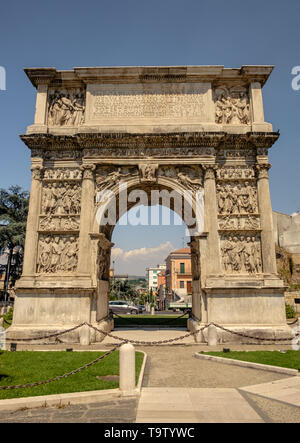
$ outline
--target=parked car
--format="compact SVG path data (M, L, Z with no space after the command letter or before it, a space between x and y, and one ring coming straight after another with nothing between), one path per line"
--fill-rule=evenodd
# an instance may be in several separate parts
M139 313L141 314L146 311L146 309L144 305L139 305L137 306L139 310Z
M122 314L138 314L139 312L139 308L135 306L130 304L129 302L122 300L118 300L116 301L110 301L109 304L109 308L113 313Z

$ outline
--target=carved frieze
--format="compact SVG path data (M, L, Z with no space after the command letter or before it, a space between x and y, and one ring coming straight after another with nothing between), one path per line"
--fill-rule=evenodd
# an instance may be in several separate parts
M81 180L82 176L82 172L81 169L77 168L46 168L44 172L44 180Z
M240 182L230 182L223 184L218 183L217 188L217 192L218 208L219 214L223 215L236 214L250 214L257 213L257 193L256 186L251 183L253 182L244 181L246 182Z
M67 273L76 271L78 259L78 237L70 235L45 235L41 234L39 238L38 249L37 272L40 273L50 274L59 273Z
M39 228L42 231L75 231L79 230L80 221L79 216L63 215L58 216L54 216L50 213L49 215L40 217L40 221Z
M247 89L241 86L236 86L229 88L224 86L220 86L214 90L213 94L215 103L215 119L216 123L226 125L230 124L235 125L239 125L243 124L248 125L250 124L250 111L249 98L248 94Z
M251 179L255 179L255 171L254 167L247 166L231 165L230 166L226 166L220 167L217 171L217 179L220 180L227 180Z
M232 215L224 216L219 216L218 225L219 223L219 230L260 230L260 220L258 215L251 215L240 215L230 216Z
M224 272L227 274L246 273L253 274L262 272L261 245L259 236L248 236L233 232L233 233L221 236L221 252Z
M49 105L48 116L48 126L78 126L84 122L85 100L85 92L81 89L70 88L72 89L60 90L50 90L48 98Z
M81 185L77 183L63 182L53 182L55 183L44 182L42 190L42 197L41 214L51 215L71 214L75 215L80 213L81 203Z

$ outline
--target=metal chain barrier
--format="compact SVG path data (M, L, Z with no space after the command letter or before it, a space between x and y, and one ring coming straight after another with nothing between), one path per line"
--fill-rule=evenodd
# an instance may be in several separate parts
M290 337L286 338L270 338L256 337L240 332L230 330L212 322L211 325L213 325L218 328L225 331L226 332L237 335L243 337L257 340L266 341L288 341L292 340ZM300 331L299 333L295 335L297 336L300 335Z
M61 332L60 333L52 334L42 337L33 338L36 340L44 338L48 338L64 334L75 330L85 325L106 336L120 341L120 343L115 346L104 354L91 362L84 365L76 369L62 375L38 382L22 384L23 385L0 386L0 390L18 389L37 386L61 380L77 373L97 363L116 350L124 343L130 343L138 345L157 345L171 343L182 340L187 337L195 335L212 325L226 332L247 338L264 341L290 341L292 338L270 338L256 337L246 334L228 329L213 322L200 328L195 331L187 333L181 336L170 339L149 342L136 340L126 339L123 338L104 331L88 323L85 322L77 326ZM18 341L33 340L32 338L30 339L18 339ZM300 332L295 335L300 337Z
M253 336L240 332L230 330L215 323L210 323L192 332L189 332L179 337L172 339L157 341L142 341L126 339L112 334L104 331L86 322L81 323L81 324L69 329L55 333L37 337L19 339L8 338L5 338L9 341L19 342L30 341L34 341L56 337L73 331L85 325L106 336L119 340L123 342L127 342L135 344L150 345L165 344L169 342L171 343L175 341L178 341L190 336L195 335L212 325L229 333L237 335L242 337L256 340L267 341L288 341L292 339L290 337L284 338L269 338L257 337ZM190 317L196 319L194 316ZM300 333L296 335L297 337Z
M37 337L27 338L12 338L6 337L6 340L9 341L19 342L26 341L34 341L51 338L60 336L69 332L71 332L87 324L84 322L74 327L60 332L54 333L47 335Z
M0 390L3 390L18 389L37 386L42 385L63 379L80 372L85 369L93 365L94 365L109 355L120 347L123 343L121 343L115 346L115 347L96 359L76 369L62 375L58 376L45 380L37 382L18 385L2 386L0 386Z
M207 328L210 325L206 325L192 332L189 332L179 337L173 338L174 339L169 339L157 341L149 341L151 342L127 339L117 336L99 329L96 327L90 324L86 323L87 325L96 331L105 335L123 342L135 344L140 345L156 345L170 343L181 340L187 337L198 334L198 333Z

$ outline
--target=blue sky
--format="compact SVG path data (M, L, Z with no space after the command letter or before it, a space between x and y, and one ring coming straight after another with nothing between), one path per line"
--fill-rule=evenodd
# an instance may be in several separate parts
M0 19L0 66L6 67L7 91L0 91L1 153L0 176L0 187L6 188L14 183L30 189L29 152L18 137L33 121L35 102L35 91L23 71L23 67L55 67L59 69L71 69L75 66L169 65L224 65L228 67L256 64L275 65L275 69L263 90L266 121L272 122L274 130L280 129L281 136L270 152L270 161L273 166L270 172L270 186L273 209L286 213L291 213L300 209L299 183L300 143L300 91L294 91L291 86L293 66L300 65L299 40L300 1L294 0L271 0L244 2L237 0L217 0L213 1L191 0L118 0L102 1L54 0L50 2L33 0L1 2ZM182 247L178 228L171 230L162 229L152 235L148 233L141 236L154 246L168 240L176 247ZM139 236L128 231L128 239L133 248L139 246Z

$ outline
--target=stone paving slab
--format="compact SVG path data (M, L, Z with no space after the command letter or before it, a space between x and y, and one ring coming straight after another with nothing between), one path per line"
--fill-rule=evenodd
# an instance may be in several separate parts
M290 404L294 406L300 407L300 376L289 378L288 379L278 380L272 382L261 384L243 387L242 386L241 391L258 395L275 400ZM300 408L299 413L300 415Z
M138 423L154 423L173 422L184 423L190 420L195 423L208 422L234 422L263 423L264 421L261 417L249 404L236 389L212 389L166 388L143 388L138 406L136 421Z

